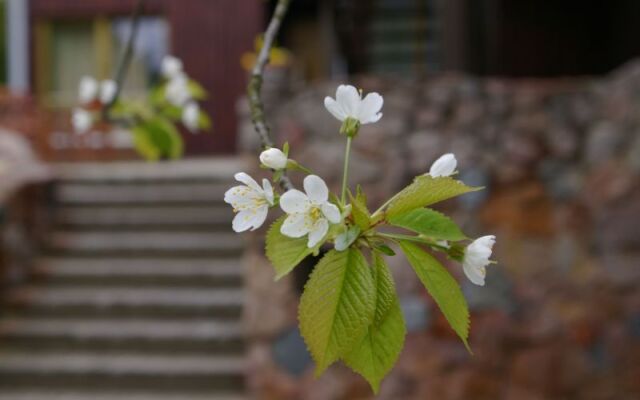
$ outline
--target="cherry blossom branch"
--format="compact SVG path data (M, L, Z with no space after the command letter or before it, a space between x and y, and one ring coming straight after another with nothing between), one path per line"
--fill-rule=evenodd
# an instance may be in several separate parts
M290 0L278 0L275 10L264 35L262 48L261 48L252 71L250 80L248 86L248 96L250 107L252 121L254 128L260 139L264 149L274 147L274 142L270 136L270 130L266 120L263 102L261 98L261 91L262 87L264 70L269 60L270 52L290 3ZM284 190L289 190L293 188L293 183L284 173L280 179L280 183Z
M128 119L122 119L115 118L110 115L110 111L117 102L120 96L126 77L130 65L133 57L134 44L138 33L140 19L144 6L144 0L137 0L131 16L131 27L123 53L115 72L114 76L114 80L116 84L116 92L110 102L105 105L102 110L102 116L105 121L122 123L127 125L132 122Z

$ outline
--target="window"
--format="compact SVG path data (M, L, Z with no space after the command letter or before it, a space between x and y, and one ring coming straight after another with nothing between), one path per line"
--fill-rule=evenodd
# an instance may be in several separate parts
M100 79L106 79L112 77L121 56L131 28L130 18L121 18L109 19L100 17L92 20L78 21L54 20L37 22L35 33L35 58L34 63L37 95L41 103L48 107L59 108L69 108L77 103L77 85L82 75L90 75ZM146 89L157 77L162 57L168 52L168 25L162 17L145 17L140 20L139 30L134 47L134 56L126 80L124 90L129 96L144 95Z

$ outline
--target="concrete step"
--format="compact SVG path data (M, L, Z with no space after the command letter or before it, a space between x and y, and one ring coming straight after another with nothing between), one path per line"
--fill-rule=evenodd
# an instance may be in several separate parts
M54 174L59 181L87 182L104 181L111 182L128 182L151 181L159 182L166 181L182 181L191 179L214 180L232 180L234 173L247 169L247 163L239 157L218 157L211 159L187 159L183 160L152 163L136 161L98 162L82 162L58 163L53 165Z
M132 259L116 257L110 258L90 258L52 257L37 260L34 269L36 280L39 284L54 285L81 285L108 286L117 284L143 286L154 286L165 285L173 287L189 287L194 288L241 287L243 282L243 272L241 263L238 258L214 258L192 259L168 258L150 258Z
M128 205L205 204L218 205L223 204L224 192L235 184L231 181L227 182L148 182L121 183L97 182L59 182L54 189L54 199L59 203L65 205L102 205L107 204Z
M9 291L6 301L10 315L34 316L43 316L53 318L85 318L90 319L111 317L126 318L163 317L188 318L204 317L211 318L238 318L241 313L245 295L242 289L204 289L160 287L111 287L86 285L79 288L26 286Z
M145 227L154 229L161 228L179 229L185 227L217 229L229 231L234 214L229 206L225 205L221 206L196 205L188 206L157 206L146 205L142 206L63 206L56 208L54 216L54 223L59 226L75 229L128 229L135 226L137 230Z
M30 318L5 318L0 321L0 349L11 350L22 349L29 352L74 351L95 351L100 352L129 351L139 353L157 352L171 354L193 353L217 355L224 354L241 354L244 348L243 330L240 322L209 319L177 320L155 319L141 319L131 320L114 318L93 320L75 319Z
M50 389L37 391L31 389L19 390L0 390L0 399L5 400L248 400L249 397L229 392L214 391L188 392L177 394L167 394L159 391L154 393L152 388L144 391L117 391L113 388L106 391L70 391L68 390L56 391Z
M45 354L12 351L0 353L0 388L28 388L32 390L37 388L86 390L91 389L123 390L130 389L147 390L151 388L169 393L173 391L224 390L242 390L244 385L244 376L245 364L243 358L230 356L214 357L209 355L187 356L120 353L105 354L85 352L65 352Z
M48 250L52 253L58 255L63 254L67 255L71 254L110 255L137 254L171 256L189 255L232 256L241 254L243 247L243 238L232 231L226 232L212 232L167 231L161 232L133 231L116 232L102 231L88 231L80 232L58 231L51 234L48 241Z

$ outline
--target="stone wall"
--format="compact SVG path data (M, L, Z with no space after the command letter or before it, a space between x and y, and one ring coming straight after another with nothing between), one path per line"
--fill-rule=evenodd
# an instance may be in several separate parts
M354 145L352 181L362 183L374 207L411 180L414 175L426 172L431 162L446 151L457 154L461 179L469 184L484 185L488 189L442 205L471 237L490 232L497 235L496 256L499 264L489 268L486 287L474 287L464 279L457 264L447 265L460 279L472 310L471 345L476 355L469 357L401 256L390 259L409 330L401 360L382 386L380 399L631 399L640 397L640 242L640 79L640 63L631 63L605 77L540 80L479 79L460 75L440 75L417 81L362 76L351 81L367 91L378 91L385 97L384 116L378 124L364 126ZM251 299L247 319L252 336L252 387L261 399L363 399L372 397L364 381L342 366L332 367L321 379L313 379L311 363L295 327L298 296L305 268L287 279L273 283L273 272L262 255L260 237L256 234L247 265ZM323 97L334 94L338 81L307 87L284 84L281 76L280 84L272 86L266 96L276 142L290 141L293 158L301 160L338 190L345 138L337 134L339 124L323 108ZM244 104L240 104L241 147L250 155L258 148Z

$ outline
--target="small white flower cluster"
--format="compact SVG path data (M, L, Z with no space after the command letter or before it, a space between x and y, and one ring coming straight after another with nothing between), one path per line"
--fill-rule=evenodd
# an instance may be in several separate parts
M233 187L226 192L224 201L230 204L237 214L232 223L233 230L237 232L256 229L263 225L267 217L268 209L278 204L287 215L279 231L287 237L296 238L307 236L307 247L313 248L324 242L332 224L343 224L350 213L350 205L342 204L342 210L329 200L329 190L323 179L312 174L305 177L303 181L304 192L294 189L288 190L278 198L270 182L264 178L262 187L246 173L240 172L234 177L244 185ZM336 118L344 123L355 121L355 134L359 125L378 122L382 116L383 97L377 93L369 93L365 98L355 87L348 85L340 85L337 90L335 99L326 96L324 103L328 111ZM489 235L476 239L464 249L461 260L464 272L470 281L477 285L483 285L486 274L486 266L491 263L490 258L495 240L495 236ZM293 161L288 159L286 152L276 148L271 148L262 152L259 157L261 165L277 172L287 169L290 164L298 165ZM446 178L456 173L457 161L453 154L449 153L437 159L431 166L427 175L433 178ZM343 251L351 245L360 233L357 227L353 226L332 237L336 250ZM174 73L182 69L173 60L166 68ZM439 246L445 249L451 248L447 242L437 242Z
M81 106L74 109L72 116L72 124L76 133L83 134L90 130L93 125L93 116L90 110L98 105L103 107L111 103L114 99L118 90L116 82L110 79L104 80L100 82L94 78L89 76L83 76L80 81L78 89L78 99Z
M189 85L189 78L183 68L183 64L181 60L171 55L168 55L163 58L161 65L161 71L162 75L167 81L165 88L165 98L171 104L182 109L181 122L192 132L197 132L199 128L200 109L198 103L193 99Z

